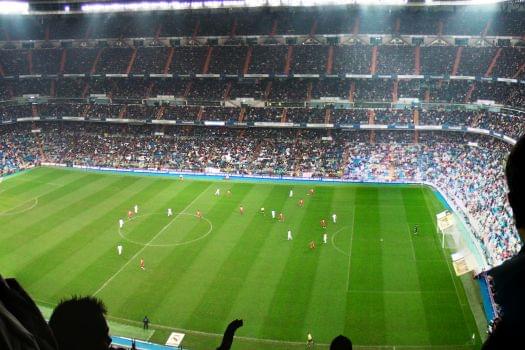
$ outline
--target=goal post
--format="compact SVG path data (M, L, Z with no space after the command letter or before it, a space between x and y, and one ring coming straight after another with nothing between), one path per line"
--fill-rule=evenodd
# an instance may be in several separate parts
M455 271L458 276L473 271L479 272L480 267L469 246L462 231L463 226L461 225L460 220L455 213L448 210L446 210L436 215L437 225L437 233L441 235L441 243L442 249L445 249L451 253L451 257Z

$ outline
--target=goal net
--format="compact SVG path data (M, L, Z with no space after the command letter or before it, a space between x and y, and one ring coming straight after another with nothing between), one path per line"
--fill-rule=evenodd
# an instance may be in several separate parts
M441 236L441 240L442 248L451 253L451 257L456 274L459 276L474 270L476 272L480 269L475 257L469 247L469 245L465 238L465 233L460 221L455 214L447 210L436 215L438 232Z

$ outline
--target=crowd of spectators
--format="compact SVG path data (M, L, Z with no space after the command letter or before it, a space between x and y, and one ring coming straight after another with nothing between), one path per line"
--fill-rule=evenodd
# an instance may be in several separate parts
M164 127L162 136L155 136L156 126L138 126L131 128L119 125L60 123L42 123L40 135L46 160L54 162L129 168L171 169L187 171L206 171L209 167L236 174L291 175L307 177L336 177L359 181L426 181L434 184L465 208L486 251L490 263L497 264L518 251L520 244L513 227L509 207L506 201L503 173L504 160L510 146L503 142L489 137L446 132L420 132L418 142L414 144L414 134L406 131L383 131L375 133L375 143L369 143L369 132L363 131L347 132L334 130L328 139L325 131L293 129L247 129L242 132L232 129L198 127L187 131L177 128ZM2 128L1 163L4 172L35 163L39 158L35 139L28 125L19 125ZM405 114L398 114L399 119L410 119Z
M0 67L6 76L34 74L56 75L61 73L68 74L124 74L128 73L137 74L158 74L165 73L181 75L201 74L205 73L231 75L248 74L333 74L337 75L352 74L372 74L373 46L358 44L332 46L318 43L286 45L220 45L166 46L130 47L128 43L119 41L107 47L28 49L0 49ZM522 48L505 47L499 49L495 47L462 47L450 46L426 46L420 48L419 65L419 74L445 76L453 73L456 56L460 58L456 75L479 76L489 75L495 77L511 78L515 76L523 63L525 55ZM411 75L417 73L416 60L417 46L385 44L377 46L376 73L385 75ZM489 70L491 63L497 56L493 69ZM329 63L331 49L334 54Z

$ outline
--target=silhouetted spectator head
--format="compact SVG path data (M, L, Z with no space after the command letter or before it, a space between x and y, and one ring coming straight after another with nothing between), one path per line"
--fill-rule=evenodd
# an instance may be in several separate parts
M525 229L525 136L522 136L512 150L509 156L506 167L506 174L509 190L509 194L508 196L510 204L513 210L516 225L518 229Z
M342 335L339 335L333 339L330 345L330 350L352 350L352 343L350 339Z
M57 341L60 350L107 350L112 342L109 336L109 329L105 318L106 310L105 306L101 300L91 297L74 297L70 299L60 302L53 312L50 319L49 323Z

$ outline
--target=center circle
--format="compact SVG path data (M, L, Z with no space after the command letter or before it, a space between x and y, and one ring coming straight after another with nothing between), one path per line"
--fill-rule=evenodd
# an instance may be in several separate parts
M180 212L167 217L167 213L149 213L136 215L125 221L123 228L119 228L118 232L121 238L128 242L142 246L155 247L169 247L180 246L190 244L206 238L213 231L213 226L210 220L206 218L198 218L193 214Z

